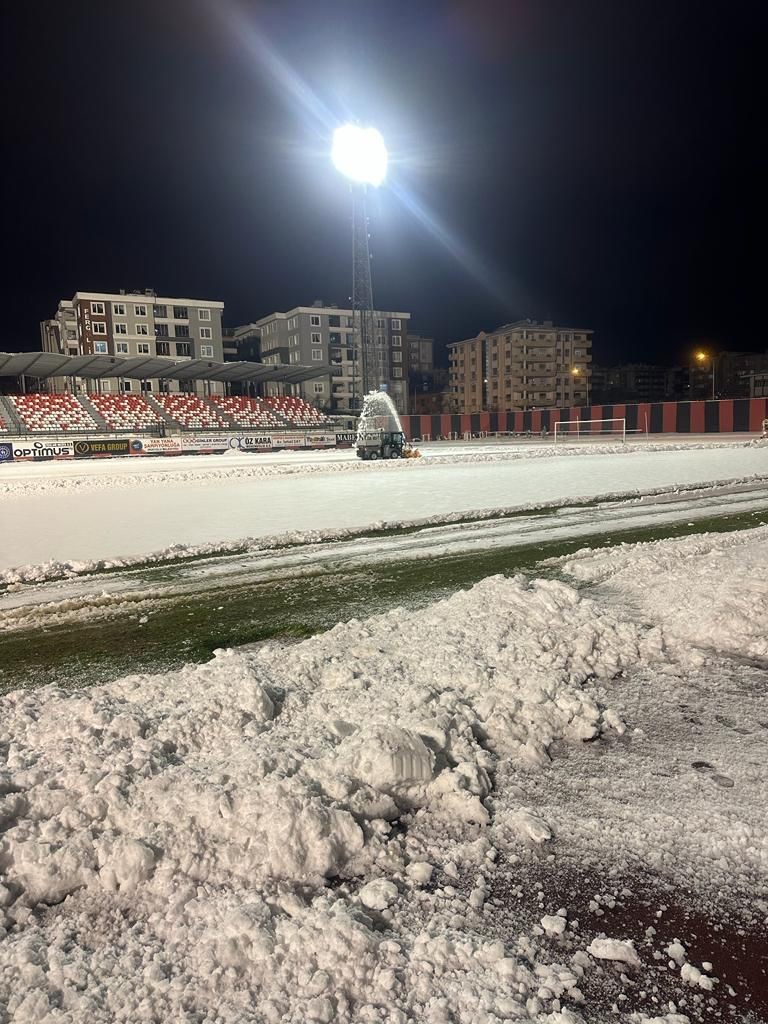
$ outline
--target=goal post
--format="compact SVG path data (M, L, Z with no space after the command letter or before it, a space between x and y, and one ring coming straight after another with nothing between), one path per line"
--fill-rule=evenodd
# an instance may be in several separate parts
M565 438L572 440L584 440L599 437L613 436L622 441L626 442L626 418L614 418L612 419L596 419L559 421L554 424L554 443L556 444Z

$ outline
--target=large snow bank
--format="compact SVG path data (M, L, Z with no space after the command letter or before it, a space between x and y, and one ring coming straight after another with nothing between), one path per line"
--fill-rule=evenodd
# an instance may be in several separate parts
M702 660L686 644L701 637L683 622L707 615L708 591L689 584L696 557L710 558L722 596L735 595L746 566L765 578L767 529L746 534L645 546L586 554L567 563L584 581L621 579L623 590L577 590L561 582L495 577L415 614L399 610L363 621L354 620L295 646L218 652L210 663L163 675L131 677L75 694L52 688L8 694L0 703L0 1001L10 1024L171 1020L216 1022L496 1024L503 1019L565 1024L597 1019L685 1024L711 1008L696 1001L712 966L673 959L676 1005L653 996L658 960L684 948L607 929L596 935L541 892L535 920L495 926L493 889L499 849L514 863L520 850L546 872L580 830L617 865L626 850L640 850L655 871L692 884L704 877L723 889L747 883L759 914L768 861L768 838L759 795L764 789L764 733L755 727L730 762L743 762L734 789L718 783L703 731L684 737L668 706L689 716L690 680ZM580 1014L590 978L614 979L629 992L623 1011ZM671 602L698 595L668 636L662 614L634 603L651 583ZM721 619L715 639L725 651L738 649L745 636L737 614ZM764 593L757 589L754 610L765 621ZM635 1012L647 994L658 1013ZM709 691L693 689L701 705Z
M566 573L582 583L597 585L596 593L603 599L618 601L653 623L664 625L665 635L702 647L758 659L768 659L768 576L763 568L768 562L768 527L746 532L696 535L672 543L665 541L619 546L596 551L585 550L559 564Z
M14 692L3 699L0 738L6 761L0 779L1 920L7 930L0 946L0 1000L13 1022L202 1019L216 1006L217 1020L365 1021L385 1008L388 1020L444 1020L436 1011L448 998L461 1022L526 1016L543 983L524 964L478 934L452 937L420 928L393 941L374 915L396 913L430 874L419 861L410 872L407 848L387 824L414 811L480 828L489 822L492 771L500 759L536 771L546 764L553 741L577 744L623 727L617 716L596 702L583 687L590 677L608 680L633 664L665 658L660 634L629 625L561 583L493 578L415 615L397 611L365 622L353 621L296 646L247 654L222 651L209 664L162 676L135 676L73 695L54 689ZM508 824L533 844L551 834L532 806L522 802ZM346 891L328 891L322 879L341 875L352 880ZM568 987L552 981L551 999ZM368 882L357 896L356 877Z

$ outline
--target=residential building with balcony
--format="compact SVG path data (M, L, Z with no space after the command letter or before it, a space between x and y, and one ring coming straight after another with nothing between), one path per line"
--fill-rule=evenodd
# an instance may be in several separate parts
M592 330L557 326L551 321L520 320L502 326L491 332L481 331L476 337L449 344L449 385L454 403L454 411L463 414L588 405L592 355Z
M121 290L117 293L77 292L71 301L61 300L55 319L41 322L41 338L44 351L57 351L52 346L57 344L59 353L66 355L111 355L123 358L168 358L174 360L200 360L223 361L222 330L223 302L215 300L163 297L151 290L127 292ZM198 381L149 378L140 382L125 379L119 382L121 390L202 392L203 384ZM114 382L105 381L87 383L107 391ZM211 393L223 391L222 384L210 384Z
M357 349L353 310L325 304L319 301L310 306L299 306L285 312L274 312L258 320L251 326L259 329L262 361L267 364L297 364L327 368L328 375L292 386L300 397L329 413L347 414L359 406L361 364ZM380 383L385 386L399 412L408 412L409 324L411 313L392 311L375 311L374 318L376 351L379 358ZM273 384L265 386L276 393L280 386Z

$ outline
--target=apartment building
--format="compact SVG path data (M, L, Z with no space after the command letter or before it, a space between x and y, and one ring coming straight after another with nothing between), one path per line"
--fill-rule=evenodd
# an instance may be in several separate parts
M286 312L274 312L254 322L260 333L262 362L267 363L300 364L327 368L329 374L293 387L307 401L331 413L348 413L356 409L355 398L359 403L361 366L356 344L353 311L317 301L312 306L298 306ZM399 412L408 412L408 368L409 364L408 327L411 313L392 311L377 311L374 315L375 340L380 384L385 386ZM267 385L267 390L277 390L277 385Z
M124 358L155 357L177 360L208 359L223 362L222 329L223 301L158 296L154 291L128 292L122 290L117 293L77 292L71 301L61 300L55 319L41 322L41 337L44 351L58 351L66 355L112 355ZM140 386L146 391L193 391L201 389L202 383L161 379L143 381ZM137 381L123 380L120 386L127 391L140 387ZM112 382L104 380L100 386L106 390ZM221 385L211 385L212 390L221 391Z
M633 363L617 365L609 367L591 366L590 397L594 404L609 404L629 402L649 402L679 399L683 393L682 369L648 364Z
M592 330L557 326L550 321L521 320L501 326L493 332L480 332L476 337L449 344L449 384L455 403L455 411L464 414L491 411L525 410L588 404L592 354Z

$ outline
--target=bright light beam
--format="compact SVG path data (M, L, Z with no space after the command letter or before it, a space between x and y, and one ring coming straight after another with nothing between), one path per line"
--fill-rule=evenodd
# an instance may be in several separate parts
M382 135L374 128L363 128L354 124L344 124L334 131L331 155L334 165L339 172L354 182L379 187L386 177L388 158L386 147Z
M227 7L220 3L210 8L219 16L224 12L229 14L230 27L239 43L245 46L281 98L291 104L297 112L302 115L308 129L326 140L339 124L340 117L332 111L297 72L277 51L261 31L231 4ZM391 180L390 189L418 221L452 256L469 274L485 287L490 294L506 308L518 304L518 291L506 277L487 265L481 257L462 241L409 189ZM355 116L350 112L345 112L344 117Z

